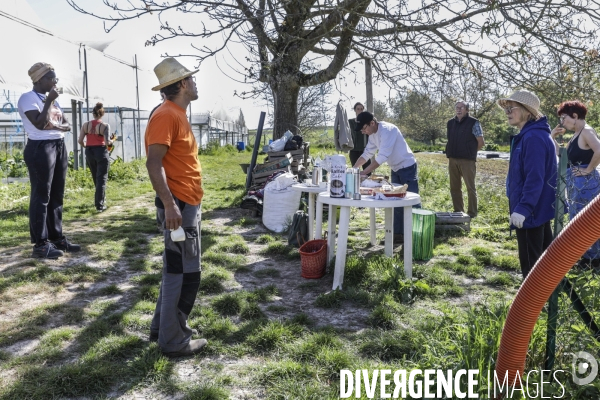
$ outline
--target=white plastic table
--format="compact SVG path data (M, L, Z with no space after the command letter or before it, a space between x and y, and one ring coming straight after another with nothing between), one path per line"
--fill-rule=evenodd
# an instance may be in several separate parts
M376 200L369 196L363 196L361 200L355 200L343 198L331 198L329 192L325 192L318 195L317 202L316 229L315 237L320 240L322 233L322 204L329 204L328 223L328 263L330 263L335 250L336 217L337 207L341 207L339 221L339 231L337 241L337 247L335 268L334 272L333 289L342 288L345 267L350 213L350 207L366 207L370 209L370 222L371 244L375 244L375 208L385 208L385 255L389 257L393 256L393 207L404 207L404 270L406 278L412 278L412 206L421 203L420 195L408 191L405 198L400 199Z
M295 184L291 186L292 190L304 192L307 192L309 200L308 207L309 226L308 229L308 236L307 240L311 240L314 239L314 228L313 230L315 219L315 199L318 194L327 190L326 186L321 187L319 186L308 186L304 184Z

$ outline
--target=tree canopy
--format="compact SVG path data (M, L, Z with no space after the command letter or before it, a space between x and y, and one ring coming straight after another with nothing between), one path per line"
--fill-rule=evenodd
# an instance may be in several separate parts
M274 101L274 132L275 138L298 125L298 97L300 88L320 85L333 79L344 69L351 71L360 59L371 58L375 80L392 87L439 74L453 74L458 61L476 69L479 61L483 61L495 69L504 82L512 86L525 85L533 79L553 76L562 66L548 62L557 57L568 57L570 69L576 71L598 61L596 32L600 24L600 9L598 0L448 0L395 1L383 0L226 0L216 2L209 0L103 0L107 7L107 14L92 14L76 4L78 0L67 0L76 10L105 20L107 32L118 23L152 13L157 15L161 24L160 31L148 40L149 46L176 37L189 37L195 49L193 56L201 62L221 52L230 51L232 44L245 47L245 54L231 54L245 83L258 81L269 85ZM180 23L177 14L198 15L195 23ZM240 92L242 96L256 95L252 90ZM307 69L306 65L319 66L316 70Z

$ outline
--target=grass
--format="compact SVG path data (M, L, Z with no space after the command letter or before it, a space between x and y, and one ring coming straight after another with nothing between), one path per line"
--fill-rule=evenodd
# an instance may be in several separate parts
M500 337L512 298L521 283L515 238L506 229L507 204L501 189L507 164L489 159L478 162L480 213L469 233L437 233L433 260L413 263L413 279L405 279L402 252L390 259L369 245L368 210L353 210L350 225L352 239L347 260L343 290L330 291L333 270L320 280L305 280L299 277L298 251L276 234L257 233L259 221L239 213L236 207L243 193L244 177L237 164L248 161L250 155L226 149L201 155L205 194L202 207L202 277L197 300L187 323L210 341L205 351L194 357L168 359L147 339L161 280L163 247L153 212L154 196L141 161L113 168L107 195L110 206L120 205L119 212L93 213L93 186L87 172L69 172L65 202L65 226L83 246L82 256L49 262L27 259L27 187L18 185L0 191L0 255L7 265L0 265L0 399L99 398L137 396L192 399L227 399L243 394L250 398L283 399L338 399L340 369L477 369L483 372L494 368ZM451 204L444 156L418 153L423 208L449 211ZM576 348L598 353L599 347L579 322L562 325L556 368L570 370L570 358L564 354ZM544 357L546 318L543 314L533 330L527 368L542 365ZM599 398L594 385L579 388L568 382L564 384L569 398ZM585 300L597 292L596 276L573 277L573 281L586 283ZM377 213L378 224L382 224L383 213ZM487 385L485 373L480 386Z

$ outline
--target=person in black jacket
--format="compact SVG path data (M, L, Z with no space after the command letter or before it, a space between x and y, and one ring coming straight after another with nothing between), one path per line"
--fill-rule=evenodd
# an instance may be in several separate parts
M353 141L354 146L353 150L350 150L349 155L351 165L354 165L359 158L363 154L364 150L368 143L368 135L363 135L357 128L356 121L356 117L348 120ZM364 104L357 102L354 106L353 110L354 110L357 116L365 110ZM369 159L362 167L363 170L371 164Z
M446 155L449 161L448 165L450 182L450 190L453 204L454 212L464 212L464 207L461 177L466 184L468 196L468 209L467 214L472 218L477 217L477 193L475 184L476 168L476 161L477 153L484 145L483 133L479 121L469 115L469 103L463 100L458 100L455 105L456 116L448 121L447 126L447 136Z

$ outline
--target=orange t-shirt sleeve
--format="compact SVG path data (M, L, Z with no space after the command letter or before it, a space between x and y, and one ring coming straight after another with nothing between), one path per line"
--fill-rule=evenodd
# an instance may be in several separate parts
M159 115L154 115L152 119L152 124L150 124L147 134L147 142L148 146L155 144L165 145L169 147L171 146L171 142L175 139L172 135L177 135L178 130L176 126L176 122L172 116L164 113L157 114Z

